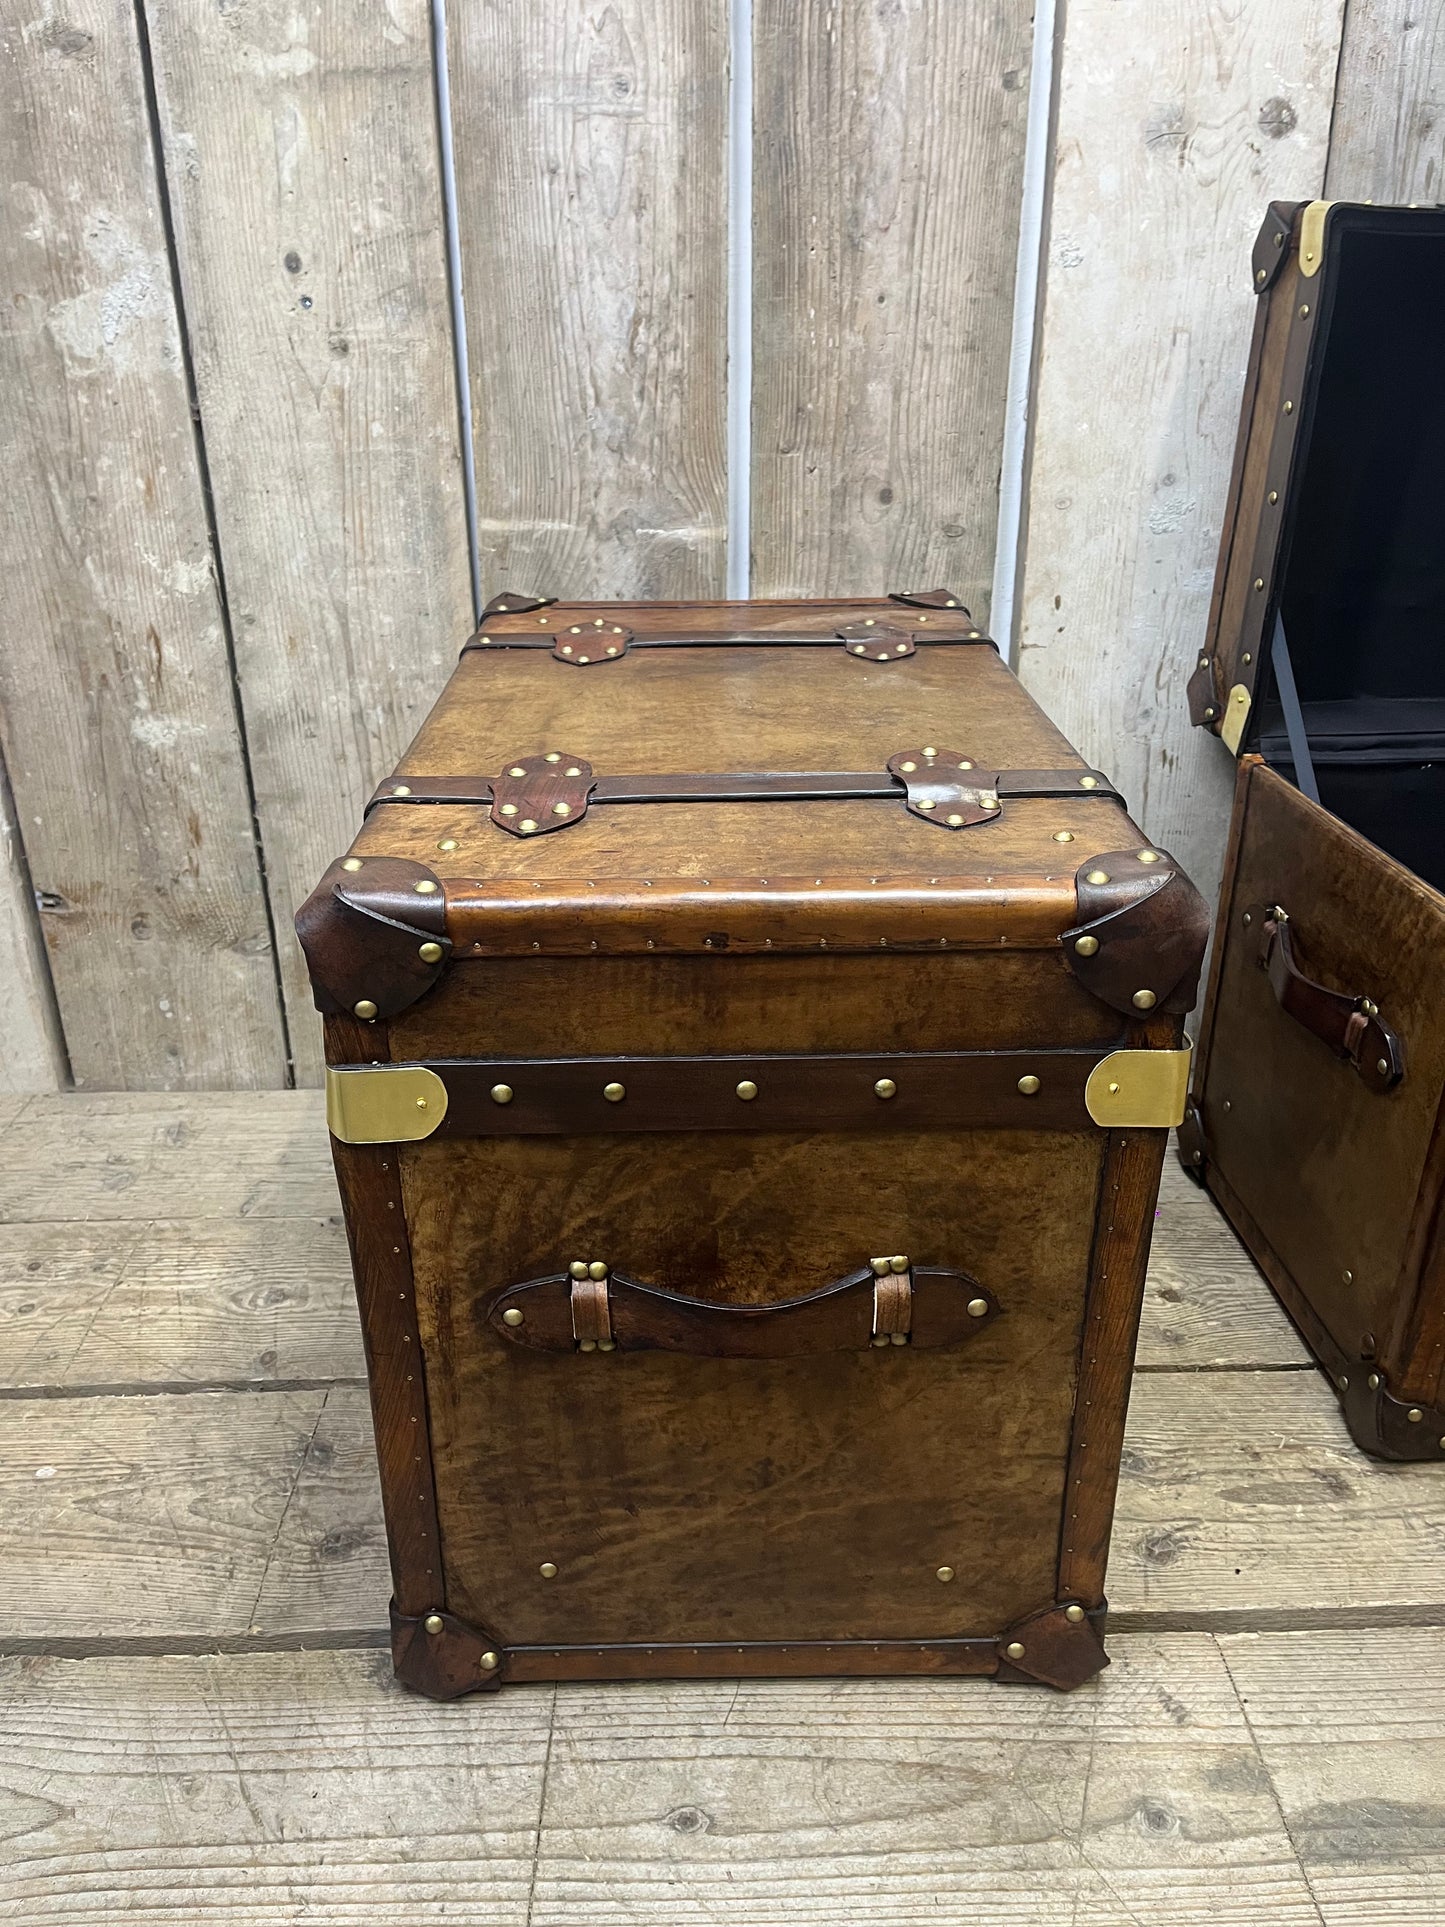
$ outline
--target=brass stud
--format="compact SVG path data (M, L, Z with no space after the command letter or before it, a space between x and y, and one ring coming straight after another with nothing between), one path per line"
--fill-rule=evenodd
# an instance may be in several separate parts
M570 815L571 806L564 801L559 801L552 806L552 813L559 816L565 816Z
M608 1265L602 1261L590 1261L587 1267L587 1274L590 1280L600 1282L608 1277Z
M1019 1079L1017 1085L1018 1092L1026 1096L1033 1096L1041 1089L1040 1080L1036 1075L1030 1074Z
M408 798L412 793L410 787L403 784L393 785L391 793L394 797L401 798Z
M1382 1076L1388 1076L1390 1068L1388 1060L1384 1058L1377 1059L1377 1071Z
M500 805L500 812L503 816L510 817L518 814L518 807L515 803L505 802Z
M736 1091L738 1098L744 1101L750 1101L756 1098L758 1091L758 1085L752 1080L744 1079L737 1084Z
M939 1567L936 1572L936 1576L939 1581L946 1583L951 1582L955 1576L955 1570L950 1566L945 1565Z
M1096 954L1099 948L1099 943L1097 938L1090 935L1086 935L1079 938L1075 945L1075 953L1080 956L1090 957Z
M1352 1270L1348 1268L1342 1271L1342 1281L1345 1285L1349 1285L1353 1283L1353 1274Z
M963 815L954 813L949 815L946 819L948 827L962 827L964 820Z
M889 1335L889 1343L895 1346L899 1346L906 1345L909 1341L908 1334L900 1332L895 1332Z
M1275 505L1278 501L1278 490L1271 490L1268 495L1268 501L1270 505Z
M1256 578L1253 585L1255 592L1262 592L1265 586L1263 578Z
M500 1663L499 1653L488 1649L480 1655L478 1664L481 1670L488 1672L497 1669Z
M873 1348L887 1348L889 1344L889 1339L887 1334L875 1334L870 1341Z
M1408 1423L1417 1424L1422 1422L1424 1414L1422 1409L1418 1407L1410 1407L1406 1415Z
M360 859L352 857L343 860L341 867L346 871L353 873L359 871L362 867L362 863Z
M513 1089L509 1084L499 1082L491 1087L490 1096L493 1102L502 1105L508 1104L513 1101L514 1093Z
M1372 1390L1378 1390L1382 1382L1380 1373L1372 1373L1368 1376L1367 1383L1368 1388Z
M1008 1644L1005 1650L1007 1657L1011 1660L1019 1660L1025 1656L1025 1647L1021 1642L1015 1641Z
M1080 787L1086 790L1092 790L1098 788L1098 780L1096 777L1089 775L1080 778Z
M509 769L508 774L514 778L521 778L525 777L526 773L525 769L520 766L514 766Z
M1347 1390L1349 1386L1349 1380L1348 1375L1341 1374L1338 1378L1337 1383L1340 1390L1343 1391Z
M1159 853L1152 850L1142 850L1137 853L1138 860L1142 863L1147 864L1157 863L1160 859Z
M354 1006L354 1013L357 1017L368 1021L374 1019L377 1015L378 1008L374 1001L367 999L361 999Z
M572 1278L581 1280L588 1276L588 1269L586 1261L572 1261L569 1266L569 1273Z
M454 851L459 847L458 840L452 836L439 840L437 847L439 851L449 853Z
M1111 879L1109 873L1096 869L1088 872L1085 879L1090 885L1101 886L1109 883Z
M972 769L974 765L971 759L961 759L958 765L959 769Z
M1283 412L1287 415L1293 412L1294 405L1292 400L1286 400L1283 405Z
M903 773L913 773L916 769L916 764L912 761L906 761L900 764L900 771Z
M1361 1003L1361 1007L1365 1014L1370 1017L1374 1017L1378 1015L1378 1007L1373 1001L1368 998L1362 998Z
M427 1633L431 1635L440 1634L444 1629L444 1620L440 1614L433 1612L426 1616L423 1623Z
M1138 1010L1150 1010L1156 1005L1157 999L1156 994L1150 989L1141 989L1133 994L1131 1001Z
M1064 844L1074 841L1074 833L1064 830L1053 834L1052 840L1057 843Z
M866 646L861 643L853 645L853 652L859 654L866 654Z
M568 777L579 777L581 773L580 767L575 766L569 766L565 773Z
M1216 711L1214 707L1210 706L1205 708L1203 715L1205 721L1211 721L1215 719Z
M1252 653L1245 651L1241 659L1244 665L1248 666L1252 661Z
M550 764L555 764L561 761L561 755L557 752L550 752L545 754L544 760Z
M968 1301L967 1308L969 1315L975 1318L981 1318L988 1314L989 1307L988 1302L979 1296Z
M515 1307L510 1307L503 1312L503 1323L514 1328L522 1325L524 1321L524 1315L522 1309Z
M577 661L584 666L590 662L590 657L585 654L579 654Z
M1309 305L1305 304L1300 307L1299 314L1301 318L1308 318L1310 311Z
M903 655L907 653L909 646L905 643L900 643L895 646L894 654Z
M519 829L524 833L529 834L534 832L538 829L537 821L530 819L523 819L519 825Z
M616 1341L611 1339L604 1339L597 1342L597 1349L604 1353L610 1353L616 1349Z
M922 753L925 758L936 758L938 752L935 746L924 746Z
M1261 269L1256 272L1255 280L1257 284L1262 286L1265 282L1267 278L1267 270Z
M420 945L418 953L422 960L429 963L434 963L440 961L443 955L442 945L434 941L428 941Z
M887 1276L891 1269L889 1259L885 1256L871 1258L870 1263L871 1268L877 1276Z
M873 1086L875 1095L881 1099L890 1099L896 1094L897 1086L894 1080L886 1077L877 1080Z
M895 1274L903 1274L909 1270L909 1258L902 1254L897 1254L890 1257L889 1261L890 1271Z
M541 1563L539 1570L542 1577L549 1579L556 1577L558 1569L555 1563L549 1560Z
M594 619L593 624L595 628L601 629L606 626L604 619L599 617Z
M570 656L574 653L571 645L564 644L562 647L562 654L565 656Z
M619 1103L626 1097L625 1086L617 1082L611 1082L604 1086L603 1093L605 1099L612 1103Z
M1080 1624L1086 1619L1085 1609L1077 1603L1072 1603L1065 1608L1065 1619L1072 1624Z

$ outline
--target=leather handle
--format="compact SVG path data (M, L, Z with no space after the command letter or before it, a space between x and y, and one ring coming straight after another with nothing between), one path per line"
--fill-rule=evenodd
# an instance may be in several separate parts
M1281 907L1257 906L1245 919L1260 926L1258 963L1266 972L1281 1009L1344 1060L1350 1062L1368 1088L1381 1094L1401 1083L1405 1069L1403 1044L1369 998L1332 991L1308 976L1299 965L1290 917Z
M812 1293L768 1304L728 1304L691 1297L645 1284L596 1262L502 1289L488 1304L486 1320L499 1336L518 1346L552 1353L662 1351L711 1357L782 1358L899 1345L933 1350L963 1343L1001 1314L995 1296L966 1273L948 1268L912 1265L906 1260L879 1259Z

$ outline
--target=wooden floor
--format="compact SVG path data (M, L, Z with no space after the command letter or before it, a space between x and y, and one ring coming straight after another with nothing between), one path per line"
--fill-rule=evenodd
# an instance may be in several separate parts
M973 1927L1375 1927L1442 1927L1445 1903L1445 1467L1385 1467L1353 1451L1327 1391L1211 1204L1169 1168L1161 1204L1111 1567L1112 1669L1071 1697L973 1682L764 1682L514 1689L442 1709L395 1688L382 1645L387 1581L359 1339L318 1097L232 1095L0 1099L0 1922L50 1927L119 1921L368 1927L561 1927L697 1922Z

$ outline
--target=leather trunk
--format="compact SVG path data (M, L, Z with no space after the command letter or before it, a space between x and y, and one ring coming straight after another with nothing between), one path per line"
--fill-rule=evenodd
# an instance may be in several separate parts
M1182 1115L1189 1059L1181 1025L1195 994L1208 917L1198 893L1025 694L955 596L941 590L863 601L629 605L497 597L422 732L296 920L327 1032L328 1110L364 1325L394 1581L394 1658L404 1681L439 1698L515 1680L663 1675L974 1673L1069 1688L1104 1665L1105 1563L1150 1227L1167 1128Z
M1385 1459L1439 1459L1445 1451L1445 1248L1442 1240L1445 899L1445 484L1445 366L1439 352L1439 317L1445 309L1445 211L1318 203L1271 205L1250 264L1259 304L1207 643L1189 682L1193 720L1219 734L1241 759L1216 943L1181 1156L1221 1204L1329 1378L1356 1443Z

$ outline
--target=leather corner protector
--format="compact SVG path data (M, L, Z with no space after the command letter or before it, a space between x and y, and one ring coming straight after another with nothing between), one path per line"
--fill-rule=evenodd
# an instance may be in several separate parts
M513 614L526 613L554 604L557 598L551 596L535 597L502 591L487 603L483 611L483 621L489 616L497 614Z
M1370 1456L1397 1462L1445 1461L1445 1411L1399 1399L1389 1390L1384 1373L1366 1360L1332 1371L1328 1364L1321 1366L1331 1378L1347 1428L1356 1445Z
M390 1611L393 1670L399 1681L410 1689L434 1700L451 1700L475 1691L496 1691L500 1685L505 1667L505 1654L492 1638L442 1609L416 1617L400 1614L393 1600Z
M592 623L572 625L553 637L553 656L557 660L576 667L594 666L626 656L635 633L624 625L602 623L599 619Z
M1176 1137L1178 1159L1187 1176L1197 1185L1204 1186L1208 1155L1201 1109L1197 1101L1191 1097L1187 1103L1184 1118L1177 1128Z
M1213 658L1207 654L1200 657L1185 687L1191 724L1196 727L1211 729L1216 735L1220 732L1222 704L1216 682Z
M997 1667L995 1678L1002 1683L1041 1683L1060 1691L1073 1690L1110 1664L1103 1637L1107 1605L1088 1610L1075 1602L1063 1601L1036 1611L1011 1625L996 1641Z
M308 965L315 1005L325 1015L353 1015L367 1021L390 1017L413 1005L439 981L452 948L445 929L445 898L441 883L428 867L408 859L390 857L350 858L332 864L295 916L295 928Z
M1252 286L1258 294L1267 291L1277 278L1289 253L1289 240L1296 215L1306 203L1270 202L1252 252L1251 263Z
M1210 925L1208 906L1167 852L1145 849L1102 853L1080 867L1075 878L1079 922L1060 938L1069 969L1090 993L1130 1018L1143 1018L1154 1012L1181 1015L1193 1008Z

